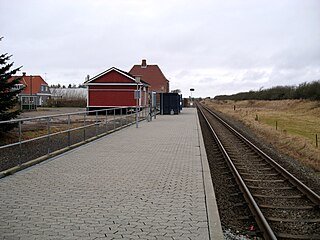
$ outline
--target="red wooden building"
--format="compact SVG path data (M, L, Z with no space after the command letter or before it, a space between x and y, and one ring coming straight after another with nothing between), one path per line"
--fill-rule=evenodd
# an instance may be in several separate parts
M138 89L141 91L141 97L139 100L139 106L143 107L148 105L148 98L149 84L141 80L140 79L140 83L135 77L128 73L119 69L113 67L99 74L85 82L88 91L87 98L87 109L90 110L118 107L128 107L126 108L136 107L136 99L134 99L134 91Z

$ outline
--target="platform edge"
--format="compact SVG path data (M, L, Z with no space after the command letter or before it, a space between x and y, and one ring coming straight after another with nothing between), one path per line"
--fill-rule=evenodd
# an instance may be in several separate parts
M202 167L203 175L203 181L205 194L205 198L207 213L209 233L211 240L224 239L221 224L219 213L216 201L216 198L214 190L208 161L201 128L198 113L196 115L197 121L197 125L198 137Z

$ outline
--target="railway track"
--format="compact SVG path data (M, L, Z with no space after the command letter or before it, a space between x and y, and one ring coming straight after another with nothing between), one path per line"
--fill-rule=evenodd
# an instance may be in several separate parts
M200 104L197 104L198 109L210 128L215 141L214 148L219 149L219 153L227 163L252 214L262 234L265 239L320 239L320 197L314 192L278 164L271 158L224 121L216 114L211 110Z

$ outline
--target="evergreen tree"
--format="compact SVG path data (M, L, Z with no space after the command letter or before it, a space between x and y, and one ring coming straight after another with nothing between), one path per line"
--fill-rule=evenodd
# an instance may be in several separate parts
M20 83L20 79L18 78L9 81L10 78L19 71L21 67L17 68L13 70L10 70L14 63L8 63L11 56L6 53L0 55L0 121L4 121L13 119L17 117L20 113L20 109L15 109L18 99L17 95L23 90L21 89L13 89L14 85ZM16 124L0 124L0 134L6 131L10 130L16 126ZM0 42L2 39L0 37Z

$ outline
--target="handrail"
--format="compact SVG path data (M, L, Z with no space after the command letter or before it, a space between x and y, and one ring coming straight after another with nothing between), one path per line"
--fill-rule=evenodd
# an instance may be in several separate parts
M130 114L128 110L134 107L119 107L86 111L81 111L70 113L65 113L27 118L23 118L4 121L0 121L0 125L3 124L13 123L18 124L16 131L18 134L16 141L5 145L0 146L0 151L8 148L12 148L18 153L9 160L15 163L11 165L20 165L24 162L33 159L24 159L30 157L28 156L23 157L22 145L35 141L46 139L48 140L43 147L43 149L47 148L47 155L51 154L50 145L53 137L60 134L65 134L66 136L62 145L65 146L58 149L71 146L71 133L77 131L83 131L82 136L78 134L76 143L87 141L88 138L96 137L107 134L121 128L134 124L136 120L141 121L154 116L155 117L156 112L151 111L150 107L141 107L140 105L138 112L134 110ZM23 126L30 126L32 125L27 123L39 120L44 128L43 135L34 137L30 139L23 139ZM53 131L52 126L58 123L59 125L57 131ZM80 119L71 119L71 116L75 116L78 115ZM94 128L88 132L85 130L89 128ZM54 118L60 118L57 123ZM136 118L131 116L139 116ZM119 112L122 114L115 114ZM65 117L62 120L61 117Z
M42 116L29 118L20 118L3 121L0 121L0 124L8 123L12 123L22 121L28 121L40 119L47 118L59 117L60 116L77 115L87 113L98 112L102 112L108 110L106 111L111 111L119 109L125 109L134 108L132 107L119 107L117 108L111 108L105 109L93 110L83 111L68 113L59 114L49 115ZM142 108L144 107L139 107Z

